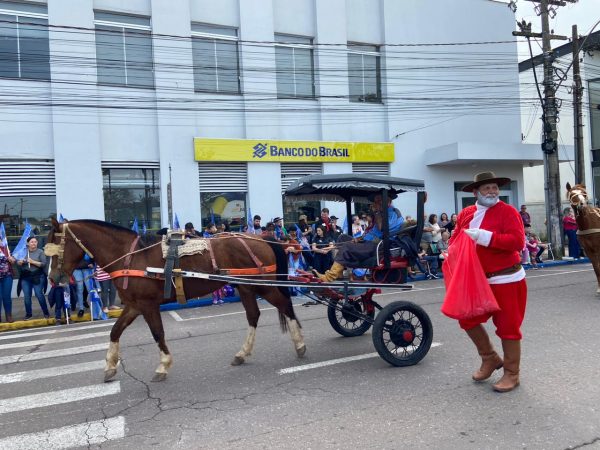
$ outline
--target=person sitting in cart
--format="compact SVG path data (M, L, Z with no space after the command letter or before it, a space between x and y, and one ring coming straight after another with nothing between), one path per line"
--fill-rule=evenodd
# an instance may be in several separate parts
M345 267L351 267L356 268L377 265L377 262L369 263L369 260L375 258L378 243L383 238L382 223L382 198L381 194L376 194L368 199L373 202L371 207L374 217L374 225L359 239L348 240L340 245L332 267L323 274L316 272L314 273L320 280L331 282L341 277ZM390 193L388 196L388 216L389 234L393 235L400 231L404 222L404 219L398 210L392 206L392 200L396 198L398 194Z

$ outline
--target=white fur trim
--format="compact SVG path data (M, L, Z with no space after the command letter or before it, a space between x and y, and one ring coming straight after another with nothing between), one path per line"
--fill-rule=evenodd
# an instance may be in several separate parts
M485 247L488 247L490 244L493 233L493 232L487 230L481 229L479 229L479 235L477 239L476 243Z

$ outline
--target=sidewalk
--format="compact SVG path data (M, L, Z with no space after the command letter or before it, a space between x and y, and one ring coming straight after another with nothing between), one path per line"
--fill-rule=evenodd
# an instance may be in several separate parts
M12 307L14 323L9 323L5 322L6 318L3 311L2 321L0 324L0 332L7 331L55 325L54 310L50 310L52 316L48 319L44 319L40 309L39 304L36 298L32 298L33 318L27 321L20 320L25 316L25 311L23 297L14 298ZM186 304L182 305L177 303L169 303L161 305L160 310L165 311L210 306L212 306L212 298L190 299ZM549 260L537 265L541 268L557 266L581 264L590 262L588 258L584 258L577 260ZM77 311L71 313L71 322L75 323L88 322L92 320L88 309L82 318L77 318ZM412 280L408 279L408 284L417 281L428 281L425 274L418 274ZM107 314L111 318L115 318L120 317L122 310L112 310ZM226 297L222 299L227 303L240 302L239 297ZM524 266L526 270L530 270L531 266L527 264ZM442 278L441 271L438 278Z

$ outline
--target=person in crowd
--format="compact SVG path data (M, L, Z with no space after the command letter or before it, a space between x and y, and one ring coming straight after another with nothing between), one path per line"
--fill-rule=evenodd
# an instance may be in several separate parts
M100 286L100 293L103 306L103 310L106 314L110 310L120 310L121 308L116 305L116 289L109 274L99 267L97 267L94 276L98 282ZM195 232L195 236L197 236L199 232Z
M316 227L315 234L312 244L313 256L313 262L312 267L319 273L324 273L329 270L332 264L331 250L333 250L334 246L329 236L326 235L326 227L323 225Z
M398 196L394 193L390 193L388 197L388 204L384 206L381 194L375 194L369 198L372 202L371 209L374 215L375 222L373 227L361 238L363 242L344 242L335 256L332 268L324 273L317 272L317 276L324 281L333 281L341 276L346 266L353 267L361 267L361 263L375 255L378 243L383 237L382 225L383 219L383 207L387 208L389 234L393 235L399 232L404 222L404 219L398 210L392 206L392 200ZM351 237L347 236L348 240L352 241Z
M325 226L325 234L328 236L331 230L330 225L329 209L324 207L321 211L320 218L316 221L314 225L315 229L322 226Z
M329 235L332 241L335 242L337 241L340 235L344 233L344 230L339 226L338 226L337 222L339 219L335 215L331 215L333 216L330 216L330 230Z
M214 236L217 232L217 228L215 224L213 222L209 222L206 227L204 231L202 237L206 238L210 238Z
M446 253L447 253L449 244L450 234L447 230L443 230L441 234L441 238L437 243L437 248L440 255Z
M9 323L13 323L12 312L12 300L13 270L12 264L14 264L15 260L11 254L8 246L4 246L4 241L0 239L0 322L1 320L1 313L2 307L4 308L5 320Z
M77 296L77 306L78 312L77 314L79 318L83 317L85 307L88 307L84 303L84 286L88 278L93 276L94 262L90 257L86 254L80 262L73 272L73 276L76 282Z
M283 218L281 217L275 217L272 221L273 224L275 228L274 233L275 240L282 241L288 233L283 224Z
M216 226L217 232L217 234L226 232L225 231L225 225L222 223Z
M254 215L253 218L253 222L252 227L250 227L248 231L250 234L261 235L263 231L261 225L261 216L259 215Z
M274 222L268 222L265 227L261 235L263 237L268 237L275 238L275 225L272 223Z
M308 242L310 245L312 238L312 229L310 225L308 225L307 218L308 217L304 214L300 214L298 220L298 226L301 232L302 236L298 236L299 240L303 238L305 238Z
M429 255L423 250L421 250L418 255L417 265L425 275L426 275L427 279L435 279L439 278L438 273L439 264L439 260L437 255Z
M440 214L439 220L438 224L439 223L440 228L445 228L448 223L450 223L447 213L444 212Z
M450 236L452 236L452 234L456 226L458 217L457 214L453 214L450 216L450 220L448 224L444 227L449 234L450 232Z
M432 233L432 238L431 242L432 244L436 244L441 238L441 228L438 222L438 218L436 214L431 214L428 218L428 222L427 226L428 226L433 229L431 233Z
M564 209L563 216L563 229L568 241L568 249L569 257L574 258L580 258L581 249L579 243L577 239L577 229L578 229L575 217L573 210L569 207Z
M363 235L364 231L364 228L362 224L358 215L353 215L352 218L352 237L355 238L359 238Z
M523 222L524 225L531 225L531 219L530 215L527 211L527 206L523 204L523 205L520 206L520 210L519 213Z
M49 318L49 312L45 296L43 290L43 282L42 278L46 276L45 269L47 259L43 251L38 248L38 241L36 237L30 236L27 240L27 253L25 259L19 260L17 262L24 298L26 314L24 320L28 320L32 318L32 291L35 293L45 318Z
M224 297L223 287L222 287L212 292L212 304L215 305L220 305L224 304L223 295Z
M297 239L297 231L292 229L289 233L285 238L284 250L288 257L288 275L296 276L300 267L300 262L302 254L302 246ZM300 292L298 288L289 288L291 296L296 296Z
M431 243L433 242L433 233L434 229L432 225L429 221L429 219L426 214L424 218L424 226L420 244L421 249L428 253L430 250ZM431 215L434 216L436 215Z
M244 224L243 226L242 224L241 232L247 234L254 234L249 231L250 230L250 226L249 228L248 224Z
M311 226L307 222L307 216L304 214L300 214L298 222L298 228L300 231L300 235L297 236L297 240L301 245L304 250L310 250L312 242L313 236L313 231ZM305 269L312 265L312 255L310 251L304 251L300 263Z
M359 216L360 216L360 224L363 229L363 231L366 230L367 226L367 213L365 212L361 212Z
M532 234L530 230L531 226L532 225L528 224L524 225L525 233L525 244L527 252L529 256L529 262L534 270L538 270L539 268L537 265L538 261L536 256L540 250L538 245L538 241L534 234Z
M527 287L524 270L520 263L520 253L524 244L524 225L517 210L499 199L500 186L510 183L510 178L496 177L492 171L475 174L474 181L463 188L463 192L472 192L476 199L476 204L463 209L458 218L457 226L450 241L450 246L462 230L476 243L476 252L500 308L498 312L481 315L471 319L459 320L460 327L464 329L475 345L482 360L481 368L472 375L475 381L487 380L495 370L504 367L503 377L492 387L499 392L508 392L517 387L519 383L522 332L520 328L524 318L527 300ZM503 359L497 354L483 325L491 316L496 327L496 334L501 338L504 355Z
M222 223L223 229L222 233L223 232L231 232L231 225L229 221L227 220L226 220Z
M185 235L186 238L191 238L202 237L202 235L200 232L196 231L192 222L187 222L184 227Z
M531 224L525 224L525 233L528 241L532 246L529 250L533 259L534 259L536 263L543 263L542 258L543 253L547 250L547 245L543 245L538 237L532 229ZM536 251L532 254L532 248L535 247Z

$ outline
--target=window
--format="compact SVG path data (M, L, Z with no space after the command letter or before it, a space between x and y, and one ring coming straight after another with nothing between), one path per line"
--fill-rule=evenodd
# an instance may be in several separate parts
M194 89L199 92L214 92L236 94L240 93L239 51L238 46L237 30L233 28L222 27L200 24L192 24L192 42L194 73Z
M247 163L198 163L202 224L203 229L210 222L218 224L227 222L233 231L239 231L247 221L246 205L247 187Z
M98 83L111 85L150 88L154 87L152 40L150 26L150 20L146 18L119 15L107 13L95 12L97 70L98 74Z
M284 222L288 224L293 224L298 222L299 215L303 214L307 216L308 223L312 223L320 217L321 205L321 201L315 201L301 200L291 197L283 197L283 212ZM320 163L281 163L280 167L281 173L281 184L283 193L295 181L304 176L322 174L323 165Z
M158 168L150 168L128 167L127 163L116 162L114 163L102 163L104 203L105 217L108 222L130 228L135 217L141 225L145 221L147 228L152 229L159 229L161 225L160 202L160 181Z
M379 47L371 45L353 44L348 43L348 69L350 102L363 102L380 103L382 100L381 93L380 58Z
M277 88L277 94L278 98L315 98L315 93L312 38L282 35L275 35L276 72Z
M589 81L589 87L588 91L589 93L590 113L590 121L592 141L592 150L600 149L600 79Z
M0 1L0 77L39 80L50 80L49 49L48 24L45 6L14 3Z

